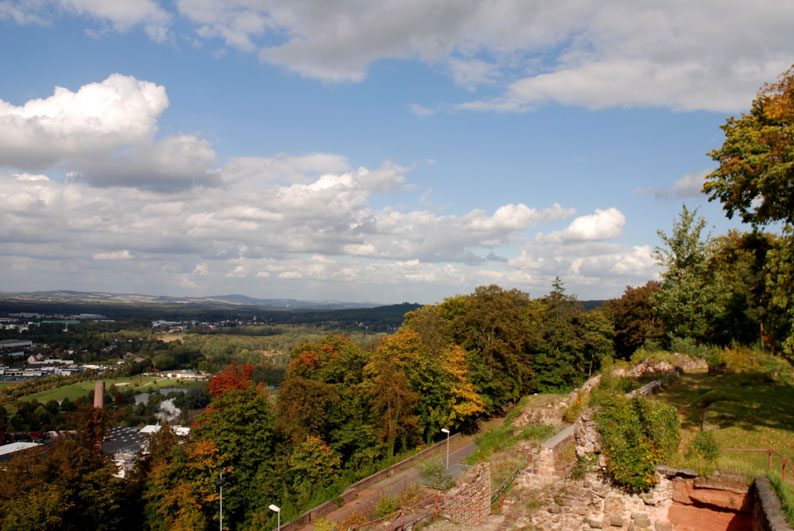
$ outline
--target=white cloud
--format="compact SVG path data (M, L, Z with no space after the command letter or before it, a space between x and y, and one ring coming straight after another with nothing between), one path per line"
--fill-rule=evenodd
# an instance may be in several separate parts
M133 258L132 254L126 249L122 249L124 250L106 252L102 252L94 254L93 257L96 260L128 260Z
M669 188L652 188L637 190L637 193L644 195L653 195L656 200L666 200L672 196L678 199L695 198L703 198L702 190L706 177L712 170L706 169L695 173L686 174L681 177Z
M501 76L497 65L477 59L470 59L466 60L454 58L449 60L449 67L455 83L464 87L470 90L474 90L478 85L485 84L492 84Z
M545 235L540 232L535 239L544 242L555 242L560 243L582 241L596 241L616 238L620 236L626 221L625 215L616 208L612 207L606 210L596 209L595 214L582 216L574 219L566 229Z
M424 117L433 115L436 111L418 104L412 104L409 104L409 108L412 114L419 117Z
M168 104L165 88L149 82L114 73L104 81L85 85L76 92L57 86L53 95L44 99L33 99L18 107L0 99L0 166L39 170L46 169L63 159L76 159L107 155L117 148L149 141L157 128L157 120Z
M109 23L115 31L125 32L138 25L143 26L148 35L155 41L161 42L166 39L171 20L171 16L152 0L137 0L133 1L121 0L59 0L59 4L64 8L81 15L87 15Z
M372 63L386 59L422 61L449 73L455 82L471 91L484 84L501 87L499 96L477 97L459 106L465 109L518 112L528 110L550 101L596 109L607 107L662 107L685 111L704 110L733 112L745 109L758 87L789 67L794 49L794 4L788 0L705 0L690 2L615 0L606 3L577 0L507 0L373 1L355 0L315 2L300 0L178 0L172 14L152 0L129 2L98 0L44 0L35 2L6 0L0 3L0 17L20 23L45 23L62 11L87 16L107 24L103 31L125 31L141 26L156 40L167 39L175 17L181 17L180 28L193 32L198 42L219 39L223 46L258 54L260 60L326 83L363 81ZM431 109L417 104L409 108L420 115Z

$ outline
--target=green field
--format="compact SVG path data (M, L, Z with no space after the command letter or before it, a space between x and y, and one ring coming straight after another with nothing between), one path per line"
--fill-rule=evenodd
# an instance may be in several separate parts
M71 400L86 396L89 392L95 388L95 381L93 380L68 385L32 394L20 399L23 401L29 401L35 399L41 403L45 403L51 400L59 401L67 397ZM184 386L184 384L175 380L170 380L166 378L146 377L128 377L124 378L120 378L104 379L107 391L113 384L127 384L119 389L133 389L137 392L149 392L164 387L177 387Z

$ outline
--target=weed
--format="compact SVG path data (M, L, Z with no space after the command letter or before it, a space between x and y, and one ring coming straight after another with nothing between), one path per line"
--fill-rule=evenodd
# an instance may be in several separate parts
M399 504L397 498L388 494L383 494L377 501L375 505L375 518L381 518L395 512L399 509Z
M587 473L593 471L597 462L597 457L593 454L588 454L583 457L579 458L571 471L570 476L574 479L583 479Z
M433 460L421 463L417 466L421 478L424 483L432 488L439 490L446 490L454 486L455 481L442 462L438 460Z
M769 474L769 478L776 493L781 503L782 510L790 527L794 525L794 493L789 485L784 485L779 474Z

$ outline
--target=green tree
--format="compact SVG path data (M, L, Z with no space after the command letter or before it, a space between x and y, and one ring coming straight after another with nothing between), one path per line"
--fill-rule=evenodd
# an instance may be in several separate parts
M790 359L794 359L794 228L790 225L785 228L784 237L767 253L766 276L767 292L770 298L770 304L775 314L776 336L782 338L781 351Z
M418 353L415 349L418 336L411 332L401 332L385 339L384 343L378 348L365 368L368 378L367 386L372 404L372 417L379 439L385 443L388 456L394 455L398 438L401 442L401 448L407 448L408 444L415 441L420 432L416 411L419 395L412 387L406 365L418 361Z
M228 514L229 525L238 525L250 519L264 498L274 499L279 490L280 477L276 470L275 458L277 446L274 415L271 406L269 393L261 386L249 380L244 389L230 388L215 397L207 407L206 412L198 418L192 431L195 441L211 443L230 470L228 485L224 487L224 509ZM220 464L206 465L215 471Z
M495 285L476 287L474 294L446 299L440 306L439 312L448 320L452 343L460 346L466 351L473 384L484 400L486 411L492 412L519 398L521 394L532 389L534 375L532 349L538 337L538 305L531 301L528 294L516 289L507 291Z
M791 249L794 245L794 166L794 65L780 76L777 82L764 85L753 102L749 114L729 118L722 127L726 137L722 146L709 153L719 165L706 179L703 190L711 200L719 199L729 219L737 212L744 221L756 226L779 222L783 223L783 238L767 253L765 269L766 307L769 311L766 323L774 351L776 337L781 337L783 352L790 356L794 355L794 255Z
M674 221L672 234L668 235L660 229L658 233L665 246L655 248L655 256L658 264L665 268L661 289L653 295L652 299L655 309L668 331L669 337L690 338L696 340L702 340L706 338L710 325L723 310L725 294L721 276L709 268L712 249L711 235L701 236L706 224L705 219L697 216L697 210L689 210L684 203L678 219Z
M589 371L593 357L588 358L585 352L585 344L580 326L583 313L581 305L574 297L566 294L562 281L557 277L553 282L551 292L541 299L542 305L540 325L541 337L536 346L537 353L534 361L538 384L541 389L557 389L575 386Z
M758 225L779 221L794 223L794 129L794 66L781 75L777 82L764 85L753 102L750 112L740 118L730 117L722 127L726 137L722 146L708 153L719 165L706 179L703 190L711 200L717 199L722 203L728 217L732 218L735 213L739 213L743 221Z

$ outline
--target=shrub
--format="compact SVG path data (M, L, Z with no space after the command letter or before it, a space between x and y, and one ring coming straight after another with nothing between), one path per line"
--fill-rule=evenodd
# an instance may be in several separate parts
M640 387L639 382L633 378L615 376L612 374L604 374L598 385L590 393L588 404L591 407L597 406L609 401L615 394L625 394Z
M574 423L585 409L586 401L586 393L579 391L575 399L566 409L563 414L563 419L569 423Z
M615 483L632 492L642 492L650 489L656 484L655 465L671 455L677 447L680 437L680 422L675 408L669 405L652 401L640 396L627 399L618 394L605 401L595 417L599 431L603 439L603 452L607 461L607 472Z
M711 432L706 431L702 431L697 433L694 439L687 445L686 457L695 461L695 467L700 474L708 476L714 470L717 458L719 457L719 448Z
M375 507L375 518L381 518L395 512L399 509L399 506L397 498L384 493L377 501Z
M337 527L336 522L330 521L323 517L316 519L314 524L313 531L336 531Z
M454 480L447 470L442 462L437 460L433 460L422 463L418 465L420 476L425 484L435 489L442 490L446 490L454 485Z
M349 515L339 522L339 529L347 530L355 526L361 525L367 522L368 518L363 514L359 512L353 510Z

